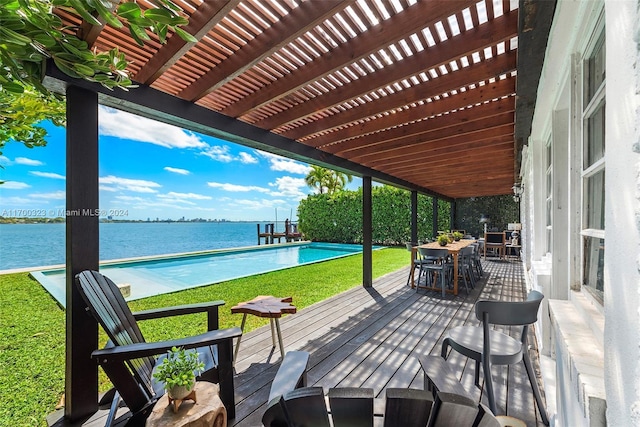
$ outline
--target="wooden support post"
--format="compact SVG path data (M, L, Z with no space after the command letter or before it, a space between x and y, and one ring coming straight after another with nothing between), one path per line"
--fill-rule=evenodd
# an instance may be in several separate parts
M66 347L65 382L65 418L74 421L96 412L98 408L98 370L97 365L90 355L98 346L98 329L96 320L86 312L84 301L74 285L74 276L86 269L99 270L99 232L98 147L98 93L72 86L66 90L67 148L66 167Z
M450 203L450 213L449 230L450 230L461 228L456 225L456 216L457 204L455 200L451 202Z
M434 197L432 199L432 237L436 237L437 236L438 226L438 198Z
M370 176L365 176L362 178L363 192L363 287L372 287L372 185L372 180Z
M418 195L417 191L411 191L411 243L418 243L418 223L417 225L418 217Z

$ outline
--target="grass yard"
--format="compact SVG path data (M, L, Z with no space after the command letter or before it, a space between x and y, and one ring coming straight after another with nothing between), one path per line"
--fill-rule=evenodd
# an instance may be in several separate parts
M42 287L26 273L0 275L0 396L0 426L46 426L45 416L54 411L64 393L64 375L65 327L64 312ZM227 302L220 312L220 328L240 325L241 315L231 315L229 308L241 301L252 299L258 295L292 296L294 304L300 309L361 284L362 278L362 254L348 257L187 290L130 302L133 311L220 299ZM206 329L206 318L204 314L185 317L144 321L140 324L147 341L157 341L203 333ZM408 254L404 248L390 248L373 252L373 278L378 277L406 266L408 262ZM260 319L255 316L248 316L244 331L249 331L268 323L268 319ZM108 380L101 373L100 382L102 391L109 387ZM101 343L106 342L106 336L101 334Z

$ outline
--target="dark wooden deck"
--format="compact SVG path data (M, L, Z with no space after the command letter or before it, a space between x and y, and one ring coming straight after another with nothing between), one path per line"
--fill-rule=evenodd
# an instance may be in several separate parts
M409 269L403 269L376 280L372 289L358 287L302 310L280 320L286 350L304 350L310 353L308 385L321 386L327 389L333 387L372 387L377 397L384 397L384 388L393 387L423 388L422 376L417 357L428 354L439 355L443 336L448 328L464 324L478 324L473 311L474 302L480 297L505 300L522 300L526 293L521 262L513 261L484 261L485 275L477 287L467 296L463 290L456 298L452 294L443 300L437 292L414 291L405 286ZM280 362L279 350L273 353L269 326L244 335L236 366L236 389L237 417L228 424L235 426L260 426L270 385ZM542 426L523 364L511 366L494 366L494 382L499 413L525 420L528 426ZM464 388L486 404L486 399L473 383L475 363L467 363L467 359L454 352L447 361L459 375ZM534 365L539 368L533 335L530 340Z
M372 387L377 397L384 397L384 390L389 387L423 388L423 381L417 358L422 355L439 355L443 336L447 329L464 324L478 324L473 311L475 301L480 297L507 300L522 300L526 293L521 262L512 261L484 261L485 275L468 297L463 289L457 297L449 295L444 299L436 292L415 291L406 286L408 267L375 280L372 289L357 287L280 319L285 350L304 350L310 352L308 385L322 386L326 390L333 387ZM237 413L235 420L229 420L229 426L246 427L260 427L270 385L280 363L279 350L273 351L270 327L266 326L244 335L236 366L236 391ZM511 367L494 366L494 383L499 414L510 415L525 421L529 427L543 427L522 362ZM474 363L454 352L447 361L459 376L464 388L487 405L486 399L474 384ZM101 411L82 426L103 426L106 411ZM532 362L540 372L533 333L530 338Z

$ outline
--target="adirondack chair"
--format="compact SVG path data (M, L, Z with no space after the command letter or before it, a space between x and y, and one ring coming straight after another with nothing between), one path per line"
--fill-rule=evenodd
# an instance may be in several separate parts
M143 426L155 403L164 393L162 385L155 382L152 376L153 369L160 357L173 347L196 348L205 365L205 372L197 379L219 383L220 389L220 397L227 410L229 418L235 418L235 410L232 356L232 339L241 336L240 328L218 330L218 307L225 303L220 301L171 307L132 313L116 285L107 277L95 271L86 270L76 276L75 281L89 312L95 317L109 337L110 341L104 349L94 351L91 356L102 367L114 386L113 399L106 426L112 424L121 397L131 412L131 417L127 421L126 426ZM208 316L208 332L196 336L153 343L146 343L136 321L200 312L206 312Z
M272 383L266 410L263 415L262 422L265 427L290 427L303 426L326 427L372 427L381 423L375 423L373 418L382 414L374 414L374 391L370 388L331 388L328 393L328 407L322 387L306 387L306 372L309 356L305 351L287 352ZM447 369L443 358L437 357L427 357L420 360L425 376L425 390L402 388L388 388L385 392L384 427L452 427L497 427L501 425L488 408L472 400L457 380ZM449 378L442 378L441 369L445 369ZM446 392L450 390L461 394Z

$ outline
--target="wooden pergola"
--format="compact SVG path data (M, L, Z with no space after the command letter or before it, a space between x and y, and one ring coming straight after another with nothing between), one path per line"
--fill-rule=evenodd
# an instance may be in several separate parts
M371 285L371 180L410 189L414 214L418 192L449 201L466 197L508 194L519 177L520 152L528 137L548 33L556 1L512 0L174 0L190 19L185 29L200 41L191 44L170 33L164 46L150 33L151 41L139 47L125 29L92 26L65 10L55 10L65 24L78 29L78 34L99 52L116 47L131 61L129 70L139 87L129 91L110 91L96 84L69 78L50 63L44 84L67 95L67 209L98 209L97 110L98 103L248 146L364 177L364 250L363 283ZM66 418L73 421L97 410L97 369L88 355L97 347L97 324L87 321L83 303L73 289L72 277L81 270L98 268L98 217L72 217L67 219L67 315ZM142 7L151 7L151 0L138 0Z

